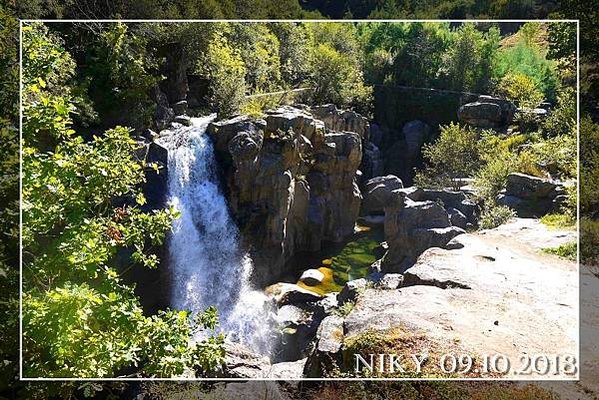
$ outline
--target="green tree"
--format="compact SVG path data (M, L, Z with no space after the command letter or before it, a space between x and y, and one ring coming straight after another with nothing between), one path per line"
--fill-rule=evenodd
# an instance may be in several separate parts
M134 33L126 23L114 23L107 26L96 39L91 50L86 51L87 60L84 79L89 80L89 91L101 120L105 123L105 127L114 124L126 124L138 129L151 126L155 108L155 104L151 97L152 89L157 86L159 80L157 58L147 51L147 38Z
M492 65L498 46L500 36L498 30L493 27L485 34L476 29L475 25L471 23L466 23L456 30L453 34L453 39L448 54L448 77L451 87L456 90L465 91L474 91L483 92L487 91L490 85L490 66Z
M225 117L230 116L238 112L245 99L246 91L246 68L242 58L238 50L233 47L221 32L217 32L210 41L206 50L203 56L199 58L195 69L210 80L210 102L213 110L217 111L220 117Z
M279 89L281 85L281 68L279 50L279 39L269 30L267 25L260 23L235 23L230 25L231 29L228 37L228 41L234 44L245 66L245 81L247 86L250 91L273 91Z
M296 86L308 79L312 70L312 62L310 50L313 39L310 31L305 24L277 22L268 25L270 29L277 37L280 44L279 54L280 60L281 76L284 82L291 86Z
M217 322L214 308L193 317L186 311L165 311L146 317L132 289L120 279L116 255L126 249L131 252L130 266L157 267L158 260L151 248L162 243L176 213L171 209L145 213L136 206L146 202L138 188L144 178L142 161L135 157L137 146L126 128L118 127L86 141L71 129L71 114L76 111L68 82L74 73L74 64L57 37L49 33L45 26L37 23L23 27L23 269L23 341L24 375L30 377L110 377L132 370L145 376L176 376L193 367L205 369L215 368L223 357L222 337L217 335L193 344L190 339L195 330L214 329Z
M494 79L499 81L506 75L511 74L525 75L531 79L542 93L546 99L554 100L559 86L559 79L556 70L556 62L545 58L543 51L536 46L530 46L526 44L524 40L521 40L513 46L505 47L499 51L492 69Z

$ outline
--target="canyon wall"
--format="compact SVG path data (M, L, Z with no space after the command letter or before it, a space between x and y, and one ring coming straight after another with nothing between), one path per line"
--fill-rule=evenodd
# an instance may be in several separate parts
M225 192L233 215L254 261L255 267L253 279L256 284L263 285L274 282L284 274L285 263L296 253L302 251L318 251L325 241L339 242L353 233L355 222L359 214L362 197L358 185L363 145L368 142L370 128L367 120L355 112L338 110L335 106L297 108L285 106L268 112L264 118L258 120L243 116L212 123L207 130L213 139L217 158L222 169Z

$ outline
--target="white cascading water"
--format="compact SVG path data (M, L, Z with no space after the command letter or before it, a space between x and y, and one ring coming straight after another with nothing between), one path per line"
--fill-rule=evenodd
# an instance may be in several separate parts
M251 258L240 247L238 230L230 215L226 200L220 188L212 140L206 132L207 125L214 119L213 115L209 117L193 118L191 127L182 127L162 137L161 144L168 149L168 167L169 203L181 213L181 217L174 221L169 243L170 270L173 275L171 293L171 304L173 308L199 312L212 305L217 308L221 328L231 340L240 342L254 351L264 354L270 354L272 329L270 325L271 315L266 297L262 292L252 289L249 281L253 266Z

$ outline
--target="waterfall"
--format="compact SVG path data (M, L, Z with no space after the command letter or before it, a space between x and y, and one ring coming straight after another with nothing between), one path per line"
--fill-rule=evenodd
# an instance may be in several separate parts
M216 307L220 320L220 328L231 340L240 342L254 351L269 354L272 330L269 325L270 313L267 298L263 293L252 288L249 281L253 266L250 256L242 251L239 241L239 232L229 212L227 201L220 188L212 140L206 132L207 125L214 119L214 115L209 117L193 118L191 127L182 127L162 137L161 144L168 149L168 172L169 202L182 216L175 220L169 240L169 263L172 276L171 303L172 308L190 310L194 312L201 311L212 305Z

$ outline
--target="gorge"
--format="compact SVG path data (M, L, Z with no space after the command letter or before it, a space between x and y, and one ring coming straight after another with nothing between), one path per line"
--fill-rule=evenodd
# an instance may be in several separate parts
M473 263L491 259L498 267L497 256L475 238L481 210L470 192L406 187L395 175L373 175L360 170L383 172L378 147L373 143L370 122L357 113L338 109L333 105L312 107L297 105L267 110L262 120L243 115L219 121L213 116L190 119L189 127L176 122L159 134L156 142L168 151L168 202L182 214L175 222L168 243L171 307L198 312L211 305L218 309L222 331L227 334L227 354L221 377L298 378L304 376L327 376L337 368L346 368L344 350L353 339L388 323L368 321L391 307L411 308L395 295L401 293L434 302L446 302L445 295L455 296L462 292L480 299L479 287L490 278L486 272L472 278L453 261L443 261L446 256L433 256L436 251L473 252ZM564 192L558 185L515 176L509 182L528 179L527 183L513 184L518 190L550 197ZM533 230L558 245L573 240L573 232L548 232L537 226ZM557 260L540 261L523 255L517 258L533 271L545 262L561 265ZM465 307L457 313L467 319L481 318L486 309ZM410 317L423 327L442 323L434 313L429 317ZM448 340L434 328L427 328L437 347ZM565 290L562 299L567 304L571 293ZM479 352L489 340L476 345ZM491 303L503 296L499 290ZM420 122L422 133L430 129ZM414 321L401 319L400 326ZM411 137L413 143L424 142ZM418 155L420 147L411 150Z

